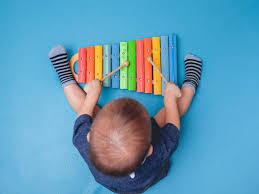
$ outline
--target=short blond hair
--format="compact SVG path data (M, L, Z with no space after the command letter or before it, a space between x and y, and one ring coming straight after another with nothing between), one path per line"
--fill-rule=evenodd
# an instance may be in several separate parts
M127 98L123 98L112 101L101 109L94 120L91 129L91 134L89 139L90 147L90 158L96 168L104 173L115 176L121 176L126 175L134 171L141 163L144 159L151 144L151 121L146 110L141 104L134 100Z

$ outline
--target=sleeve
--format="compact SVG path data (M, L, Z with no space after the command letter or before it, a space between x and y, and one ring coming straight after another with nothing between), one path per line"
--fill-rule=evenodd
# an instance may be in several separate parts
M78 117L75 122L73 136L73 143L74 145L78 150L84 159L87 160L88 158L88 149L89 145L87 141L87 135L90 130L90 129L92 122L92 117L86 114L83 114Z
M178 145L179 137L179 130L175 125L171 123L167 123L161 128L157 134L159 137L155 138L158 140L155 142L154 149L155 154L159 156L160 160L164 160L162 161L169 159L170 157L176 149Z

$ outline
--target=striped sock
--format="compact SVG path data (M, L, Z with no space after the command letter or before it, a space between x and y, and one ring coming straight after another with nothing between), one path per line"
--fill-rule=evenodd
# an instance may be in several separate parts
M75 81L70 68L66 50L62 45L58 45L50 50L49 55L48 55L57 73L61 83L62 87L64 87L70 84L75 83L77 82Z
M192 88L194 92L194 94L197 88L201 77L202 67L202 60L198 57L192 54L187 54L185 57L184 61L185 63L185 79L183 83L183 87L187 86Z

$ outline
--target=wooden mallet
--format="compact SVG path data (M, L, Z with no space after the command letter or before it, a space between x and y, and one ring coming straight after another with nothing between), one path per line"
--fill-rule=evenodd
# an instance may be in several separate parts
M126 67L130 64L129 63L128 61L125 61L122 65L118 67L109 73L101 79L102 82L106 79L113 75L114 74L121 69L121 68Z
M168 83L167 79L165 77L161 72L156 66L152 60L152 58L151 57L147 57L148 62L150 62L155 70L159 73L163 80L166 84ZM176 89L176 92L175 90L176 94L176 95L178 98L181 97L181 93L180 89L176 86L175 85Z
M165 77L161 72L156 66L152 60L152 58L151 57L147 57L148 62L150 62L155 70L159 73L163 80L166 84L168 83L167 79Z

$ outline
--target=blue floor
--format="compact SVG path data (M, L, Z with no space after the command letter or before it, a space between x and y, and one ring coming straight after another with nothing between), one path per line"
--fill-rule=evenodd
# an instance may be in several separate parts
M182 120L180 145L172 158L173 164L168 176L145 193L152 194L158 193L167 194L254 194L259 193L259 58L259 4L257 0L219 0L211 1L201 0L157 1L153 0L107 1L36 1L0 0L0 63L1 67L0 84L1 91L0 100L0 194L105 194L110 192L96 183L71 141L73 124L76 117L66 101L56 75L47 57L49 49L57 43L64 44L68 49L70 56L76 52L78 48L99 43L109 43L157 35L163 35L173 32L179 36L179 82L182 83L184 73L183 58L185 53L193 52L203 58L204 64L202 80L190 110ZM129 96L141 101L153 116L162 105L163 98L112 89L103 89L100 104L104 104L115 98L122 96Z

